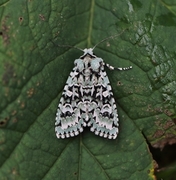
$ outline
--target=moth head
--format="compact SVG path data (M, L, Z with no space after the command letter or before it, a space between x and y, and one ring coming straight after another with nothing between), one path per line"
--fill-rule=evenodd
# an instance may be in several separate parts
M93 55L93 49L91 48L87 49L86 47L83 51L85 56L87 54L94 56Z
M92 57L96 57L93 52L93 48L89 48L89 49L86 48L83 50L84 54L79 58L83 58L88 55Z

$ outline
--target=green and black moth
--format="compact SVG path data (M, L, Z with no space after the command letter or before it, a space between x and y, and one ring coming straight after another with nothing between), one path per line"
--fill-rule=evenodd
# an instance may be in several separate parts
M109 65L104 63L102 58L97 57L93 52L93 48L88 49L83 49L84 54L74 61L75 66L71 72L66 82L58 107L56 116L55 129L56 134L57 138L66 138L75 136L82 132L85 126L90 127L90 130L96 134L105 138L114 139L117 137L119 131L118 130L119 123L118 114L115 101L113 95L112 89L106 72L104 68L106 66L112 70L116 69L121 71L122 70L128 70L132 68L132 66L124 68L115 68Z

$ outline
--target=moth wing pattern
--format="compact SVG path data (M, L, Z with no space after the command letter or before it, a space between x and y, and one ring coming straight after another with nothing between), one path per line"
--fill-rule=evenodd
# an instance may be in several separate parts
M119 124L118 123L118 115L115 101L114 99L112 90L109 79L105 70L104 69L104 64L102 58L98 58L94 60L102 59L101 60L102 64L101 62L100 68L99 75L98 77L96 74L92 74L96 77L97 77L97 81L94 85L94 95L92 100L95 102L96 106L93 113L93 117L87 125L92 127L89 129L97 135L105 137L105 138L114 139L117 137Z
M70 74L66 82L66 84L63 91L62 96L59 103L57 112L56 117L55 127L56 135L59 138L72 137L79 134L79 133L83 131L83 126L86 126L85 122L80 119L80 115L79 110L77 107L78 100L82 98L81 97L79 91L79 86L76 78L79 74L80 73L76 71L76 67L75 67Z
M82 132L84 127L89 126L91 131L100 136L111 139L116 139L118 132L118 118L117 109L108 77L104 69L104 63L102 59L97 57L93 54L92 49L85 49L83 55L78 59L74 62L75 66L70 74L68 78L57 110L55 126L56 136L59 138L72 137Z

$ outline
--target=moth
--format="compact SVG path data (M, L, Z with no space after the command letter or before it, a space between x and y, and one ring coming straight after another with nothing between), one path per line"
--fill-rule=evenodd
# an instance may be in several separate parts
M105 66L112 70L116 69L121 71L122 70L128 70L132 68L132 66L124 68L115 68L109 64L105 64L102 58L96 56L93 52L94 49L96 46L93 48L85 49L83 50L84 54L74 61L74 67L69 76L66 82L58 107L56 115L55 130L57 138L67 138L75 136L82 132L85 126L90 127L90 131L94 132L97 135L101 136L105 138L114 139L117 137L119 131L118 130L119 122L117 109L109 79L105 70Z

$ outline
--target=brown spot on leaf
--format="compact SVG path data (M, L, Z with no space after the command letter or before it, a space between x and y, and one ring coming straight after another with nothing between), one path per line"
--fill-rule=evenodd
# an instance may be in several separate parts
M5 126L7 122L9 119L9 117L7 117L1 120L0 121L0 127L1 127Z
M122 85L120 80L119 82L118 80L117 85L117 86L121 86Z
M20 107L23 109L25 107L25 103L23 102L21 102Z
M0 123L0 127L4 126L5 125L5 121L3 120L1 120Z
M27 92L27 95L29 98L33 96L34 92L34 88L30 88Z
M164 129L166 130L175 125L172 120L168 120L163 126Z
M23 17L19 17L19 22L22 23L23 21Z
M160 148L162 150L165 146L166 145L168 144L171 145L176 143L176 139L175 135L170 135L172 134L168 135L167 136L167 137L161 140L156 142L157 143L152 143L152 146L155 148Z
M23 109L24 109L25 105L25 103L19 99L18 98L17 103L18 103L20 108Z
M10 26L7 26L6 21L7 23L7 19L10 17L6 16L5 17L2 21L2 30L1 34L2 32L1 36L2 34L4 44L6 44L6 45L10 43L8 42L10 42L8 33L10 28Z
M11 174L12 172L13 176L19 175L18 170L17 172L16 168L12 168Z
M40 19L43 21L45 21L45 16L41 14L39 14Z
M164 131L162 130L158 130L154 133L153 137L155 138L159 138L164 135Z
M166 109L165 111L164 109L164 113L169 116L172 116L173 115L173 111L172 113L169 109Z
M2 81L6 86L8 84L11 79L14 75L15 73L14 72L14 68L11 64L7 63L5 63L4 66L5 71L2 77Z
M13 116L17 114L17 111L15 110L13 111L12 111L11 115Z

